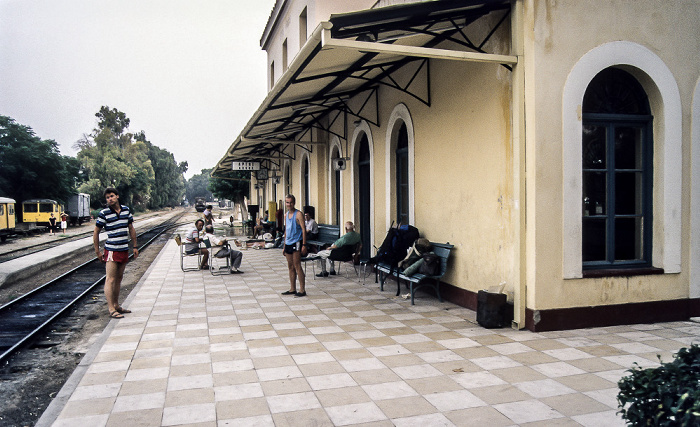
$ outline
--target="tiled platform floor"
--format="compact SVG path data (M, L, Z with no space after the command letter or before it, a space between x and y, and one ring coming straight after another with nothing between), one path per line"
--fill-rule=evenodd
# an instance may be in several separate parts
M643 366L656 366L658 353L666 361L681 347L700 340L700 324L689 322L625 326L545 333L483 329L476 324L474 312L423 295L412 307L409 301L394 297L392 290L380 292L371 277L365 285L339 276L314 280L309 276L306 299L279 295L288 288L287 266L279 250L249 250L244 252L243 275L211 276L208 271L181 273L176 244L170 242L125 305L134 311L125 319L112 321L105 334L52 405L38 425L71 426L336 426L353 425L394 426L624 425L616 410L617 381L635 361Z

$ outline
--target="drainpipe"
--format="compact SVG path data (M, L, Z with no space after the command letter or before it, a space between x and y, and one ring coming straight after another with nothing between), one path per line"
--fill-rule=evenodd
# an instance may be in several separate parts
M513 66L512 77L512 127L511 131L513 154L513 187L514 207L511 219L515 229L514 259L515 259L513 276L515 280L514 289L514 319L512 325L513 329L521 329L525 328L527 292L527 268L526 175L525 89L525 65L523 60L524 46L524 15L523 0L511 0L511 54L517 56L518 62Z

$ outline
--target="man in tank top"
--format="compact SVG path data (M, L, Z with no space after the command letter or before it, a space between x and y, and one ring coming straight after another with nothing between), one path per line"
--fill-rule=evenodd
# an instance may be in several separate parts
M285 197L285 203L287 211L284 217L285 224L284 245L284 255L287 259L290 282L290 290L283 292L282 295L294 295L297 297L302 297L306 296L305 287L305 275L301 263L302 251L306 251L306 229L303 215L300 211L295 209L295 197L290 194ZM296 288L296 283L297 277L299 280L299 289Z

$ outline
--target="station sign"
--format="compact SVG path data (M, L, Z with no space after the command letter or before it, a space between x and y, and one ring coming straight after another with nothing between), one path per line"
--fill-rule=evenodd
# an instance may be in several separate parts
M260 162L251 162L237 161L233 161L232 164L232 170L237 171L255 171L260 170Z

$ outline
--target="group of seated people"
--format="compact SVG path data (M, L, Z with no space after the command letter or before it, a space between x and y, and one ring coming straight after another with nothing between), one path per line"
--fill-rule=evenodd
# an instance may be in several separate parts
M206 220L212 218L210 207L208 205L209 215L204 214L205 219L197 219L194 225L185 236L185 252L190 255L201 253L202 257L200 269L209 269L208 263L210 254L207 247L228 246L230 259L230 272L234 274L244 273L240 269L243 254L229 245L227 238L220 238L215 235L212 223ZM354 223L348 220L345 224L345 234L328 247L315 253L314 256L318 258L321 271L315 276L324 277L336 274L333 261L345 261L352 256L357 245L361 240L360 234L354 230ZM304 215L308 240L317 239L319 234L318 225L307 211ZM265 232L264 224L268 221L267 210L262 220L258 217L257 224L254 228L255 237ZM326 267L327 259L330 265L330 273ZM201 243L205 243L205 247L201 247ZM316 250L315 245L311 247Z
M189 255L193 255L199 252L202 256L202 260L200 265L200 269L209 269L208 263L210 254L206 246L214 247L218 246L227 248L229 252L230 264L230 273L235 274L239 274L244 272L239 269L242 261L242 253L231 246L226 238L220 238L215 235L213 225L208 225L204 226L205 222L203 219L197 219L193 228L189 230L185 237L185 253ZM203 242L206 247L200 247Z

